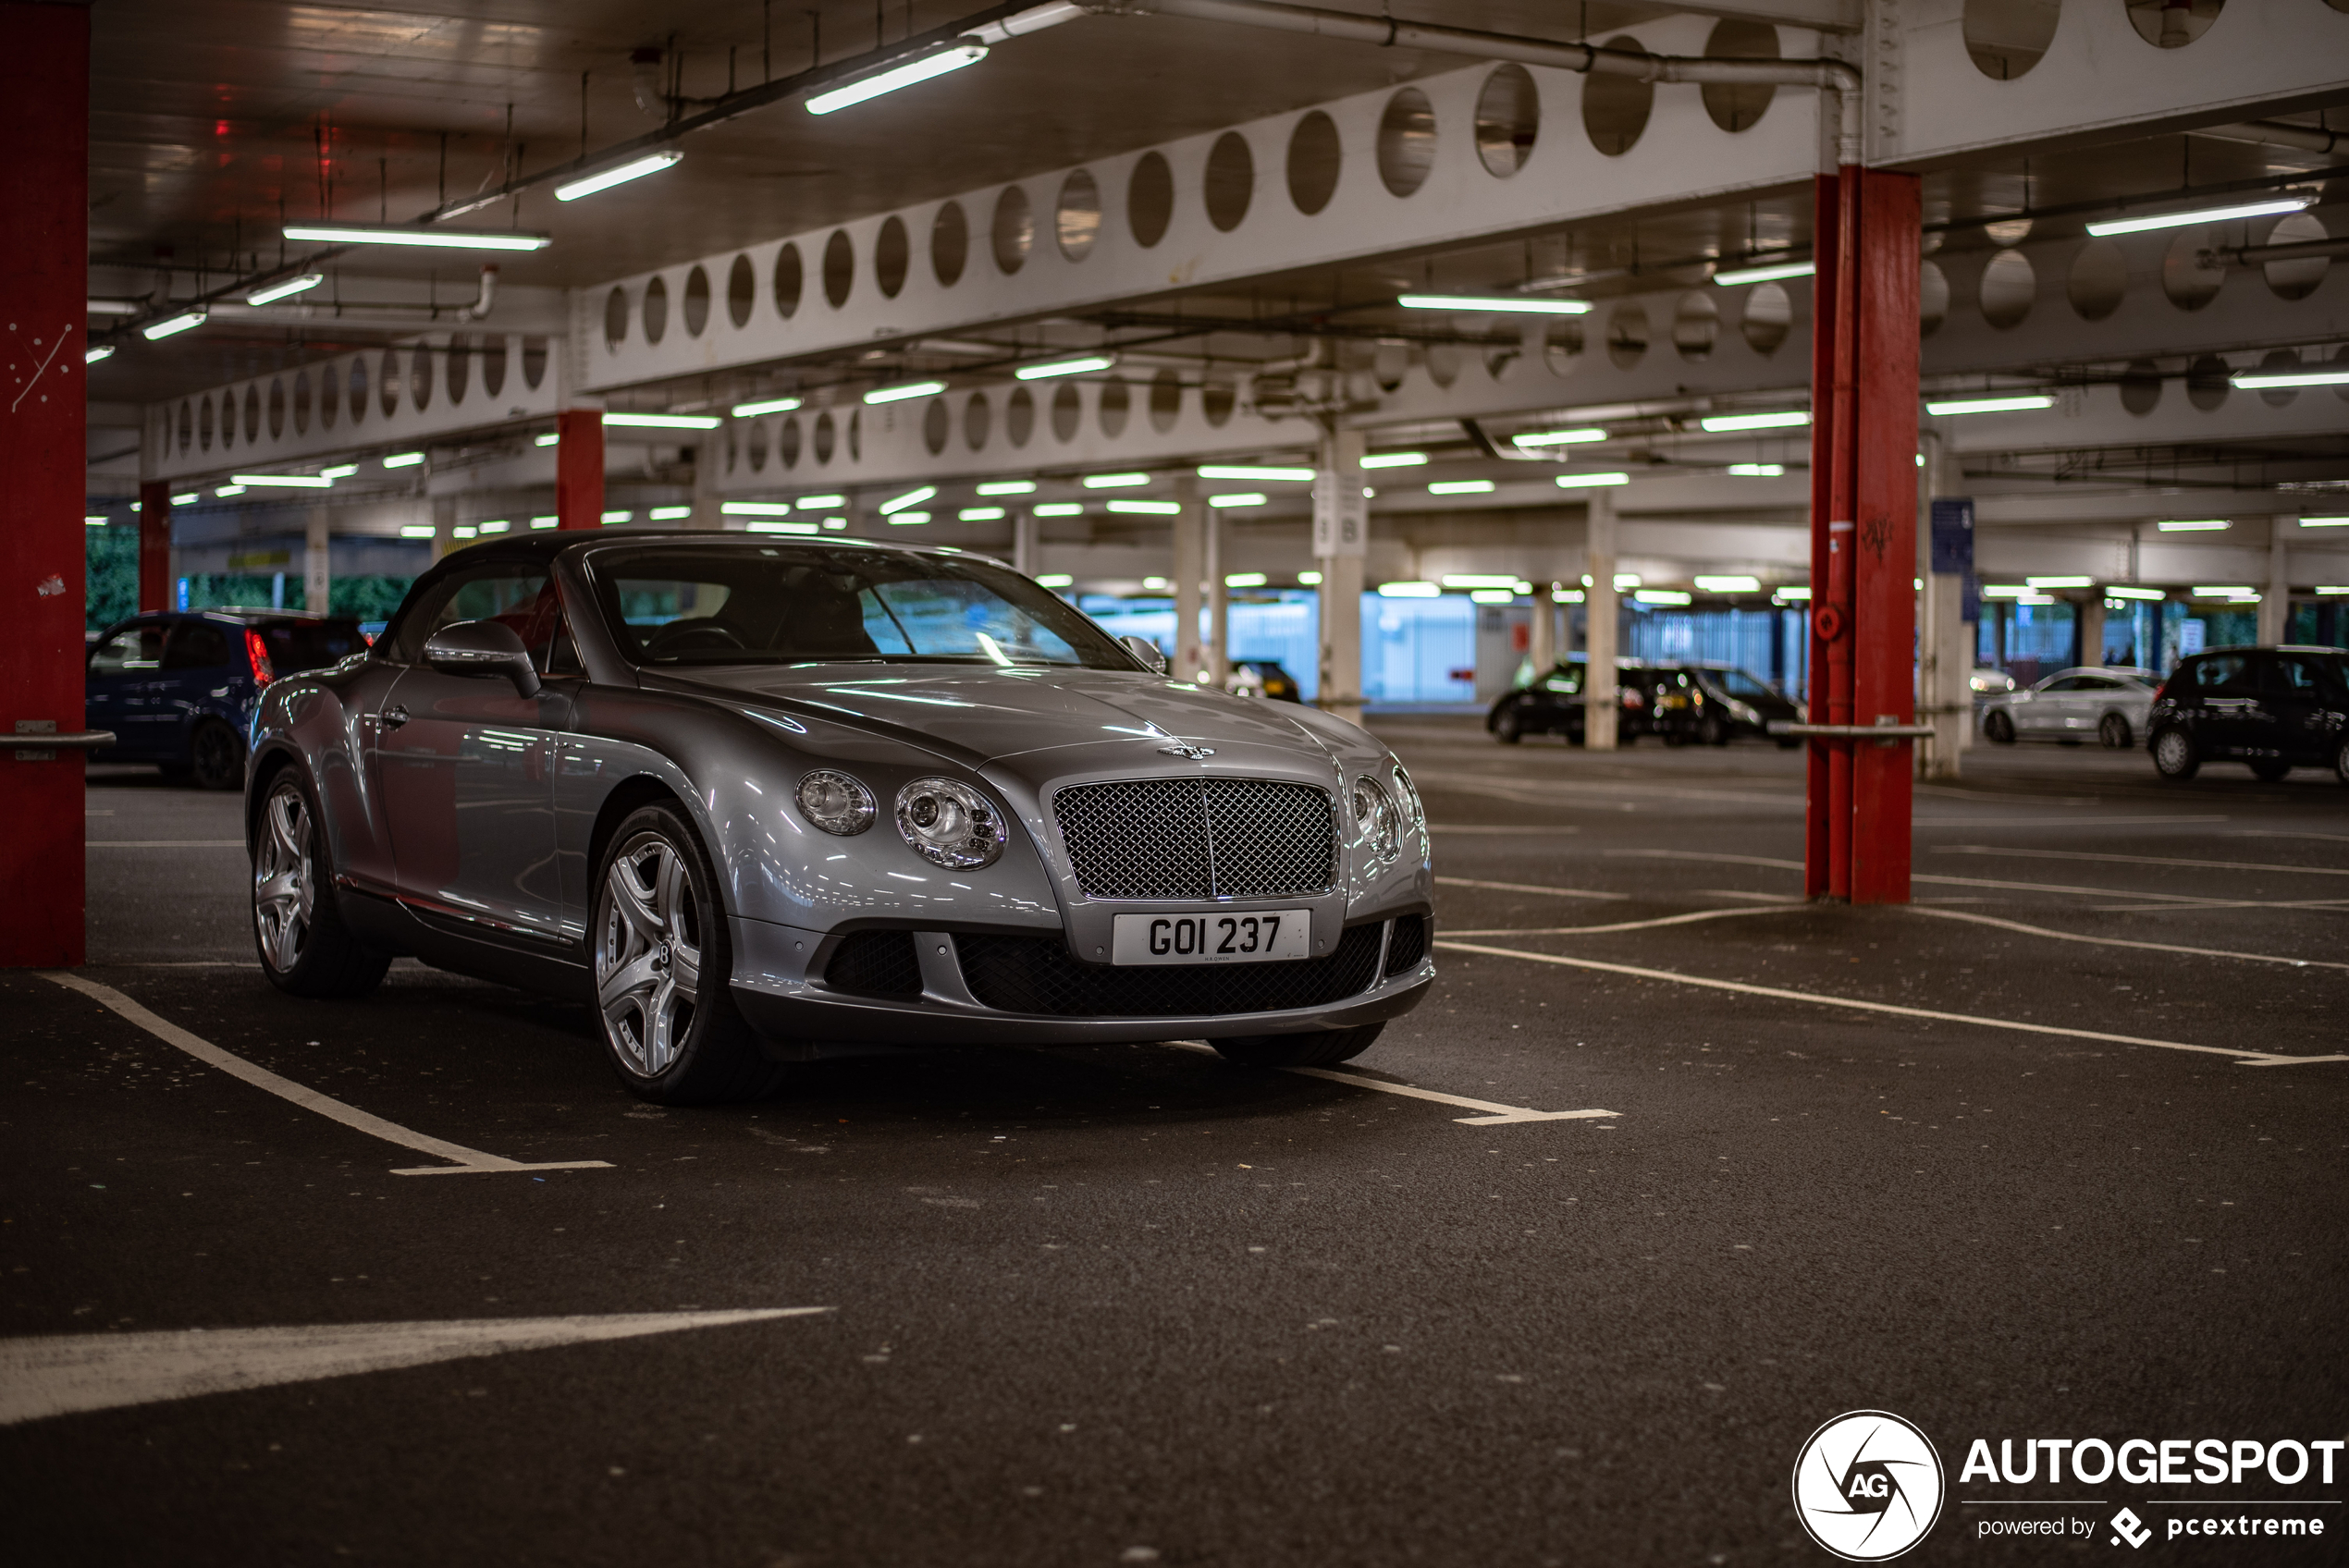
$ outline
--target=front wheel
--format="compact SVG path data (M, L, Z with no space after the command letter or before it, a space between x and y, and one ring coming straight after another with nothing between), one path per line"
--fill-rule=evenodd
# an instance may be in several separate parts
M2349 785L2349 741L2344 741L2337 753L2334 761L2335 775L2343 784Z
M365 995L380 983L392 955L362 944L344 925L331 887L323 835L301 777L289 767L274 779L263 804L252 849L252 902L257 949L267 979L284 992L309 998L347 998Z
M2158 775L2164 780L2180 782L2192 778L2198 770L2200 759L2191 738L2180 729L2170 729L2159 731L2154 738L2150 749Z
M1245 1036L1213 1040L1209 1043L1226 1060L1248 1066L1273 1069L1329 1066L1351 1060L1368 1049L1384 1032L1384 1022L1347 1030L1278 1035Z
M2016 730L2011 717L2004 712L1993 710L1984 720L1984 733L1986 739L1997 744L2009 745L2015 743Z
M2109 749L2121 750L2130 748L2133 739L2132 728L2126 717L2117 713L2105 715L2099 725L2098 733L2102 745Z
M1513 745L1520 742L1523 733L1521 718L1515 704L1502 710L1496 717L1493 727L1494 737L1501 743Z
M599 871L593 933L594 980L607 1058L625 1086L642 1098L663 1104L703 1104L762 1098L781 1084L786 1070L768 1059L730 997L731 947L724 910L697 836L675 809L657 804L633 813L615 832Z

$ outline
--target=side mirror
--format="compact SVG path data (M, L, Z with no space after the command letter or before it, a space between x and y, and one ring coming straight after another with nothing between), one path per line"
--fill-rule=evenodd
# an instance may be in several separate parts
M425 663L437 672L452 676L509 679L522 697L536 696L541 683L525 646L512 628L496 620L473 620L454 623L431 635L424 648Z
M1134 635L1126 635L1120 638L1120 642L1127 651L1155 673L1164 674L1168 668L1167 659L1157 644L1147 639Z

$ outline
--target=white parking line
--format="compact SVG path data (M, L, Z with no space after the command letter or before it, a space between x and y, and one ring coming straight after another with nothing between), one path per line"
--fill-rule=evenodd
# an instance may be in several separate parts
M1977 878L1912 871L1912 881L1957 886L2153 900L2171 905L2204 907L2237 907L2225 900L2192 896L2126 889ZM1743 864L1801 872L1803 868L1802 862L1772 858L1653 849L1609 849L1606 854L1691 861L1710 864Z
M2349 962L2295 958L2064 932L1981 914L1911 905L1911 913L1995 926L2052 939L2275 964L2291 967L2349 970Z
M1487 1114L1453 1119L1459 1124L1484 1126L1555 1121L1611 1119L1621 1113L1597 1109L1551 1112L1459 1096L1329 1069L1303 1067L1283 1071L1394 1095L1481 1111ZM1204 1041L1168 1042L1183 1049L1214 1055L1214 1047Z
M242 850L247 847L244 839L220 839L96 840L86 840L86 847L91 849L130 848L140 849L161 848L231 848Z
M1622 893L1439 876L1433 879L1440 885L1605 900L1627 901L1631 895Z
M1606 934L1677 925L1727 918L1783 913L1812 907L1806 904L1772 903L1760 907L1703 911L1651 919L1596 925L1541 928L1452 929L1446 933L1452 937L1513 936L1574 936Z
M1970 1015L1800 991L1560 955L1492 947L1439 937L1436 948L1555 965L1580 968L1700 987L1843 1009L2056 1036L2228 1057L2245 1066L2263 1067L2349 1061L2349 1055L2288 1056L2161 1040L2011 1020Z
M2152 857L2085 851L2020 849L1976 845L1937 846L1937 852L2097 862L2172 867L2294 873L2318 876L2349 876L2349 868L2181 858Z
M410 1176L612 1168L610 1162L599 1160L530 1163L516 1161L422 1134L306 1087L225 1050L165 1020L117 990L70 973L44 972L45 977L65 987L82 993L166 1043L256 1087L375 1138L451 1161L449 1165L392 1170L391 1174Z

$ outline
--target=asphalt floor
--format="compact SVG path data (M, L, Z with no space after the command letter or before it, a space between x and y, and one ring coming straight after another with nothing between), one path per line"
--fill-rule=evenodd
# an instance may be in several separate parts
M2102 1515L2253 1499L2349 1527L2349 1464L2332 1486L1963 1486L1957 1474L1974 1439L2341 1439L2349 1415L2341 1353L2349 1216L2349 789L2314 772L2263 785L2236 766L2163 787L2141 753L2050 747L1973 751L1961 783L1919 790L1912 907L1861 909L1801 902L1802 757L1766 745L1592 754L1543 741L1504 749L1467 720L1408 715L1375 724L1415 772L1434 825L1440 974L1433 995L1337 1079L1244 1070L1182 1045L960 1052L813 1063L777 1098L744 1108L668 1111L636 1103L601 1064L589 1011L403 963L363 1002L301 1002L271 990L252 957L237 801L105 768L90 781L90 979L210 1047L403 1129L537 1169L403 1177L434 1160L242 1081L48 974L0 971L0 1481L10 1563L863 1565L1748 1563L1830 1562L1797 1524L1788 1477L1812 1430L1846 1410L1895 1411L1932 1436L1949 1498L1915 1560L2018 1562L2109 1553ZM8 1415L8 1381L64 1337L455 1324L485 1353L271 1382L285 1355L65 1414ZM2195 1562L2339 1561L2335 1538L2158 1543ZM501 1346L499 1324L656 1313L667 1331ZM2093 1537L1984 1537L1984 1520L2085 1501ZM1533 1111L1614 1114L1514 1121L1375 1084ZM824 1308L740 1321L684 1315Z

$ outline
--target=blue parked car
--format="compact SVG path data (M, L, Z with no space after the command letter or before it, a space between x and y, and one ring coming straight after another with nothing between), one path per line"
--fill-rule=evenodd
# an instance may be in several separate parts
M244 781L247 735L261 690L277 678L333 665L369 647L357 621L271 610L220 609L142 614L108 630L88 653L85 725L116 733L117 746L92 753L92 762L156 764L167 778L191 780L203 789L239 789Z

